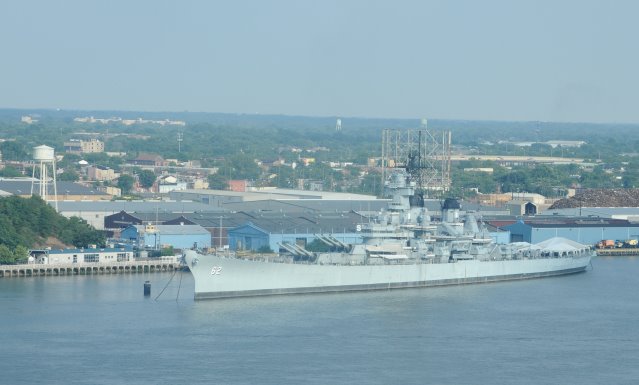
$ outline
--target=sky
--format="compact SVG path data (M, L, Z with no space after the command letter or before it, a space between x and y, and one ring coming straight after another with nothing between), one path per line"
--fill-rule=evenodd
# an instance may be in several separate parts
M120 0L96 1L3 0L0 5L0 108L50 108L96 110L181 111L359 117L638 123L639 52L637 48L639 1L541 0L537 1L325 0L213 1Z

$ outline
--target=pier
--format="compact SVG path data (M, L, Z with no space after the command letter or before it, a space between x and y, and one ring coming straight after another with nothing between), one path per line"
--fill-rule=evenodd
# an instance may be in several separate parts
M81 263L59 264L33 264L11 265L0 265L0 278L17 277L33 277L56 276L83 275L120 274L168 272L181 268L180 262L173 258L166 259L104 263Z
M639 256L639 248L613 248L609 249L596 249L597 256Z

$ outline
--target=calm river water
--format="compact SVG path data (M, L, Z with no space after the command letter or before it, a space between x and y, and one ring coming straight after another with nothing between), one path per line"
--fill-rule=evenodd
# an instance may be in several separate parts
M0 384L53 384L325 384L329 383L394 384L639 384L639 258L595 258L591 272L564 277L490 284L375 292L287 296L193 302L193 281L188 273L178 273L156 301L156 297L169 280L171 274L13 278L0 279ZM152 281L152 298L143 298L143 281Z

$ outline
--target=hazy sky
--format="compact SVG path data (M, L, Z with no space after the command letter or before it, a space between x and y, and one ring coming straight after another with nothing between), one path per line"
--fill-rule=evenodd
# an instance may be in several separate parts
M350 1L346 0L286 1L148 1L126 0L93 1L5 0L0 3L0 107L268 113L293 115L561 121L608 122L639 122L639 21L639 1L489 1Z

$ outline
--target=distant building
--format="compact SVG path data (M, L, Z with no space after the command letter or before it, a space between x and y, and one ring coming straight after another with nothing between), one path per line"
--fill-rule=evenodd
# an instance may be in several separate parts
M176 177L171 176L167 176L159 181L158 186L158 191L160 194L164 194L168 193L172 191L181 190L187 190L187 183L182 181L178 181Z
M492 174L494 171L495 170L491 167L477 167L473 168L463 168L464 172L479 172Z
M158 215L161 216L171 214L170 216L163 218L163 220L173 219L183 213L198 213L219 212L221 209L198 202L186 202L164 201L160 202L156 201L141 201L111 200L111 196L109 200L99 201L77 201L63 200L58 202L59 213L67 217L76 216L85 220L99 230L105 230L105 217L124 211L130 213L135 213L136 217L139 213L148 213L154 220Z
M365 223L369 219L353 212L340 214L304 215L295 215L275 214L255 216L244 224L228 230L228 238L230 249L235 250L251 250L255 251L261 248L268 248L276 252L280 251L280 244L284 242L298 245L304 247L317 238L317 234L329 234L343 243L355 244L363 241L361 233L357 231L358 224Z
M126 157L127 154L124 152L105 152L106 155L110 157L118 157L122 158Z
M77 139L72 139L64 143L64 148L65 152L70 153L78 154L89 153L99 153L104 152L104 142L96 139L92 139L88 141L81 140Z
M23 116L22 115L21 120L22 123L31 124L37 123L39 121L36 119L34 119L30 116Z
M134 255L132 248L128 246L127 247L109 248L97 248L93 247L89 248L77 249L43 250L32 250L30 253L34 263L41 264L85 263L101 263L122 262L133 261Z
M305 166L309 166L311 164L315 163L315 158L307 157L302 157L304 158L300 158L300 160L304 165Z
M104 229L107 233L107 236L111 238L120 238L121 231L132 225L192 225L201 224L192 221L177 213L137 213L131 214L121 210L119 213L108 215L104 217Z
M528 201L517 200L513 200L509 202L508 201L507 206L511 215L517 216L524 215L536 215L538 211L538 207L535 203Z
M510 225L504 226L503 228L510 231L511 237L511 241L515 242L522 241L532 243L538 243L554 237L563 237L584 244L595 244L601 240L609 239L614 240L618 240L639 239L639 224L617 219L587 218L536 218L520 220Z
M276 158L278 159L265 159L257 160L256 162L257 164L262 170L267 171L271 169L273 167L277 167L281 166L285 164L285 160L281 158Z
M83 153L97 153L104 152L104 142L100 141L96 139L92 139L89 141L81 141L82 154Z
M228 183L229 189L230 191L241 192L247 192L248 182L247 180L229 180Z
M564 147L581 147L581 146L586 144L586 142L584 141L580 141L558 140L550 140L544 143L546 143L546 144L551 146L551 147L555 148L559 146Z
M148 166L157 167L164 166L164 160L160 155L143 153L136 158L131 160L130 163L134 165L144 166Z
M206 179L198 178L193 178L188 184L187 188L190 189L207 189L209 188L209 184L207 180Z
M585 141L581 141L559 140L550 140L545 142L512 142L513 145L520 147L529 147L535 144L541 144L551 146L552 148L561 147L580 147L586 143ZM508 142L503 142L506 143Z
M133 225L128 227L122 231L120 236L122 240L128 241L132 242L140 247L157 248L161 248L170 246L176 249L187 249L192 248L195 244L199 248L207 248L211 247L211 235L206 229L199 225L186 225Z
M71 139L71 140L64 142L64 151L68 153L76 154L80 154L82 151L81 140L77 139Z
M123 210L118 213L106 216L104 216L104 229L108 231L112 231L121 230L126 228L132 225L139 225L143 223L141 219L126 212Z
M508 193L484 194L478 194L477 199L480 204L492 206L507 204L507 202L512 201L527 201L532 203L539 207L546 205L546 197L542 195L534 193L520 192L510 192Z
M120 188L113 186L100 186L96 188L98 191L103 192L111 196L118 197L122 196L121 190Z
M311 191L315 191L319 192L324 191L324 181L320 180L315 180L305 179L299 178L301 179L297 179L297 188L300 190Z
M119 178L120 174L115 172L114 170L108 167L102 166L89 166L87 169L87 175L90 180L103 181L109 181Z
M312 180L308 181L308 190L313 191L323 191L324 189L324 182L320 180Z

